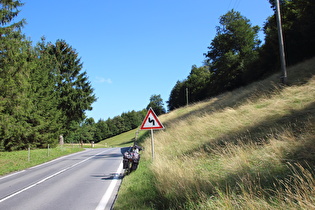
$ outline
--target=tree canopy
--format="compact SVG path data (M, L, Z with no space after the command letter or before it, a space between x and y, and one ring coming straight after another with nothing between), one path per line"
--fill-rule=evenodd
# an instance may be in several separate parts
M189 93L189 103L215 96L221 93L243 86L260 79L276 71L280 71L280 64L278 34L275 14L270 17L266 17L266 21L263 27L263 31L265 35L264 43L258 39L258 33L260 27L251 25L250 20L243 16L237 11L232 10L220 17L219 24L216 28L217 32L210 44L208 52L204 53L205 57L204 66L198 67L194 66L190 74L186 79L177 82L171 91L167 105L170 110L186 105L186 88ZM315 21L315 1L311 0L301 0L297 1L289 0L280 0L281 10L282 26L284 37L284 42L287 64L292 65L314 56L315 52L313 48L315 44ZM275 1L269 0L271 7L275 10Z
M165 108L164 107L163 99L162 99L160 94L158 95L155 94L150 97L150 101L146 108L147 110L151 107L157 115L165 114L166 112Z
M0 0L0 101L0 150L5 150L9 151L13 150L24 149L30 146L35 147L46 147L49 143L52 147L57 144L59 135L62 134L69 136L73 124L80 124L86 118L85 111L91 109L91 105L96 99L86 73L82 71L82 64L78 57L78 53L68 44L62 40L58 40L56 44L48 43L43 40L34 46L26 39L21 30L25 21L13 22L19 12L19 8L23 5L20 1L6 0Z
M215 37L208 48L209 50L205 55L207 64L210 68L211 76L211 90L216 93L231 90L244 84L242 76L244 72L248 69L249 65L257 59L258 54L257 50L261 41L258 40L258 36L259 26L251 26L250 21L238 12L232 10L220 17L220 26L217 27L217 33Z

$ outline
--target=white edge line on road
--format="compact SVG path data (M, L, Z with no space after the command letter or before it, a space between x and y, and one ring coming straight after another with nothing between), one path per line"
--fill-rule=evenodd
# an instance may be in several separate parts
M4 175L0 177L0 180L16 175L17 175L21 173L26 172L28 170L37 168L45 165L59 160L65 158L81 153L88 151L86 150L82 151L79 151L81 152L74 153L60 157L57 158L41 164L31 167L30 168L15 172L14 172L10 174Z
M115 176L111 182L109 187L107 189L101 200L95 210L103 210L105 209L108 202L111 196L116 185L118 180L119 180L119 175L122 171L123 167L123 164L122 161L118 168Z
M33 184L18 191L1 199L0 202L0 203L4 201L21 193L37 185L46 181L51 178L60 174L65 171L70 169L88 160L102 153L104 153L104 151L100 152L79 162L72 165L53 174Z
M31 167L30 168L15 172L11 173L6 175L0 176L0 180L8 178L12 176L17 175L24 172L28 171L28 170L37 168L54 162L59 160L73 156L78 154L81 153L87 152L89 150L85 150L78 152L63 156L57 158L41 164ZM95 155L101 154L99 153Z
M20 171L14 172L10 174L6 175L2 177L0 177L0 180L11 177L12 176L25 172L27 170L22 170Z

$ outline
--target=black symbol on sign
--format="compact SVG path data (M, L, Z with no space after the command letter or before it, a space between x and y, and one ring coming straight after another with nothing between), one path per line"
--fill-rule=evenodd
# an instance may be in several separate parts
M153 127L155 124L155 120L153 119L151 120L149 116L148 121L149 123L153 123Z

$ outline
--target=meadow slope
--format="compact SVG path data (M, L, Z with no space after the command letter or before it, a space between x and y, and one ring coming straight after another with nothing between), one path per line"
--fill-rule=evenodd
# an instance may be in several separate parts
M288 68L288 85L284 86L279 84L279 73L263 80L250 85L186 107L180 108L159 117L165 126L165 130L154 132L155 146L155 160L151 159L150 138L146 138L142 144L146 149L142 154L142 159L137 171L125 177L115 205L115 209L244 209L315 209L315 181L314 177L315 161L315 57L300 64Z

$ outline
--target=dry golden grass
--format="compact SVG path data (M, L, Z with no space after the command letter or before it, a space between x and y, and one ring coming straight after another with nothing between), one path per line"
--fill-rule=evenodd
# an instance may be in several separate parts
M146 149L141 156L150 171L150 176L146 177L142 176L142 180L153 180L155 189L145 189L156 196L152 198L146 197L147 204L133 208L146 209L314 209L315 197L315 181L314 176L315 160L315 58L288 69L289 81L289 86L276 85L279 79L279 75L274 75L267 79L205 101L177 109L159 117L167 129L160 131L154 131L155 147L155 159L151 162L151 141L148 137L143 145ZM132 182L133 177L129 176L124 182Z
M300 187L301 177L308 179L310 175L305 177L304 173L291 175L297 183L294 187L284 181L285 193L273 189L273 196L277 197L266 198L273 185L288 174L287 163L296 162L294 158L297 148L302 148L311 143L315 136L310 130L314 126L315 76L307 81L300 79L291 81L292 85L283 87L272 85L274 78L217 97L207 101L181 108L160 117L161 121L166 125L166 130L154 133L155 143L155 158L152 164L151 169L155 175L157 181L156 186L161 193L178 204L182 201L186 200L194 201L198 198L200 208L217 208L234 209L236 204L241 208L255 209L254 208L270 209L275 205L286 206L289 204L285 200L293 201L299 199L294 194L290 195L287 191L295 192L299 190L304 191ZM145 147L150 149L150 141L146 141ZM150 153L146 152L145 157L150 160ZM310 207L309 202L299 207ZM276 200L280 204L273 204L272 199ZM301 160L308 159L305 153ZM287 193L288 197L282 198L283 194ZM297 133L302 130L308 133Z

